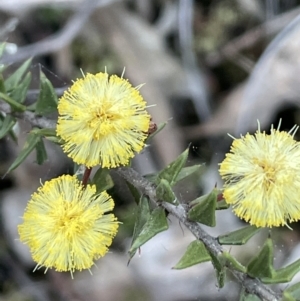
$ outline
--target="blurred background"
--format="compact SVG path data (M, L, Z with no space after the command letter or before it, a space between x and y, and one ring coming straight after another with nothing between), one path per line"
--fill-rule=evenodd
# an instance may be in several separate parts
M300 124L299 106L300 102L300 1L293 0L66 0L0 0L0 41L7 41L6 51L0 63L9 64L5 74L9 74L27 58L34 57L30 70L34 77L26 100L29 104L37 98L39 83L39 69L43 71L52 83L59 96L70 85L72 80L82 76L80 71L94 73L106 71L120 75L125 67L125 77L135 86L145 83L140 91L148 103L153 121L159 124L167 121L166 127L134 161L134 168L143 174L156 172L172 161L190 145L189 164L204 164L197 177L189 178L176 187L177 195L185 203L212 189L216 184L222 185L218 175L218 165L228 151L232 140L227 133L237 137L241 134L256 131L258 119L262 129L268 131L271 124L277 125L282 117L281 129L288 130L295 124ZM98 261L92 272L77 272L73 281L68 273L40 270L32 273L34 266L27 248L18 241L17 227L29 197L43 181L72 171L72 166L58 146L47 143L49 160L42 166L37 166L33 154L16 170L0 181L1 226L0 231L0 301L56 300L77 301L146 300L186 301L193 300L237 300L241 289L229 273L225 287L219 290L211 263L206 263L183 270L172 270L194 237L175 220L170 218L170 229L160 234L144 245L127 267L128 254L135 217L135 204L122 179L112 173L116 186L108 192L116 199L115 213L123 223L110 253ZM279 267L295 260L300 252L298 224L293 224L294 231L284 229L272 230L276 251L275 264ZM0 175L4 174L24 144L30 125L20 121L16 130L19 140L18 145L8 139L0 139ZM212 236L234 230L244 225L228 210L217 213L217 228L206 229ZM228 248L243 263L260 248L269 231L263 231L244 246Z

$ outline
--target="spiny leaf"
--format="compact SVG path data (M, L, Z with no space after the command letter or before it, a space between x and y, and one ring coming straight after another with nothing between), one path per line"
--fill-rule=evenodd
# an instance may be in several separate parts
M273 264L273 246L272 239L268 238L265 243L258 255L253 258L250 262L247 267L247 273L252 277L265 278L263 277L273 278L275 270L274 271Z
M174 185L178 183L180 181L193 174L198 173L202 170L203 170L203 165L198 164L200 165L195 165L182 168L177 177L175 183L174 181Z
M204 262L212 260L205 246L201 241L197 240L195 240L189 244L185 253L178 263L172 268L175 269L182 269Z
M172 187L176 182L177 177L185 164L188 156L189 149L186 149L178 158L166 167L166 168L159 172L158 177L156 184L159 184L160 180L163 179L167 180L170 184Z
M46 77L42 71L40 71L40 91L38 99L36 105L36 114L40 115L47 114L53 112L57 110L57 96L53 87L51 83Z
M157 198L162 201L168 202L174 205L178 205L178 202L174 193L170 185L167 180L162 179L156 189Z
M9 96L17 102L19 103L23 103L26 98L27 93L31 80L31 74L32 73L28 72L25 77L9 94Z
M215 214L216 205L217 197L217 189L213 189L212 192L206 195L200 197L190 203L191 207L188 212L188 219L192 221L194 221L213 227L216 225Z
M229 245L240 245L244 244L255 234L262 229L255 226L247 226L238 230L222 235L221 234L218 238L218 240L220 244Z
M18 84L21 80L26 71L30 65L32 60L31 58L27 60L11 75L11 76L5 80L5 83L6 91L10 91L14 89Z
M129 252L130 258L131 259L134 255L138 247L135 249L131 250L133 245L142 231L144 226L146 223L150 218L151 215L148 197L142 196L138 202L136 217L132 239L131 248Z
M141 232L139 233L137 237L134 241L129 251L130 257L132 257L135 253L137 249L157 234L168 229L168 224L165 213L164 209L159 207L160 208L156 208L152 211L150 216L147 221L144 225Z
M223 265L227 267L229 267L233 269L241 272L246 273L246 267L242 265L242 264L238 262L236 258L234 258L231 254L224 250L222 254L218 256L218 258L222 264Z
M300 259L293 263L283 268L276 270L275 269L274 275L270 278L264 277L266 278L261 278L261 281L264 283L268 284L279 283L283 283L290 282L295 275L296 274L300 271Z

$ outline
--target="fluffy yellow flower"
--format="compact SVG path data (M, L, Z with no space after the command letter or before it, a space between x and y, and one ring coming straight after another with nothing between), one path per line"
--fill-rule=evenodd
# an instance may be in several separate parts
M223 195L227 203L232 205L233 211L237 216L258 227L270 227L274 226L287 225L287 221L292 222L300 219L300 200L299 196L300 186L300 144L292 138L299 127L294 126L288 133L272 127L270 135L259 130L253 135L247 134L239 139L235 139L232 144L230 153L226 154L226 157L220 165L220 174L225 182Z
M138 88L134 88L128 81L115 75L110 76L106 73L99 73L95 75L87 74L84 78L76 80L72 86L67 90L59 100L58 109L59 115L57 127L57 133L65 142L63 149L74 162L91 167L101 164L104 167L109 168L128 164L129 159L133 157L135 152L139 152L143 149L150 121L150 117L146 110L146 104L139 92Z
M37 264L36 269L43 266L50 268L54 268L58 271L70 271L72 275L75 270L89 269L93 264L95 260L105 255L118 229L118 223L114 215L105 213L112 210L114 206L114 202L106 192L97 195L95 186L88 185L85 187L79 182L75 176L65 175L46 182L32 196L28 204L23 217L23 223L18 228L21 241L29 246L33 259Z

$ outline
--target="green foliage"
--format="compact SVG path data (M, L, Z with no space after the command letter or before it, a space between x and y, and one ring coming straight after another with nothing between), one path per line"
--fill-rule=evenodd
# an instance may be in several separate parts
M58 102L56 93L51 83L46 77L42 71L40 71L40 91L36 105L35 110L36 114L41 115L42 115L54 112L57 110L57 102Z
M158 185L161 179L165 179L166 181L170 183L171 186L174 186L177 182L177 178L180 172L186 163L186 162L188 155L188 149L186 149L177 159L170 164L158 174L155 181L157 185Z
M274 276L273 259L273 246L272 239L268 238L265 243L258 255L253 258L249 263L247 267L247 273L252 277L256 277L261 278L266 277L271 278Z
M132 258L136 252L138 248L139 248L149 240L157 234L168 229L168 224L165 212L163 208L158 207L151 211L150 216L148 211L144 208L145 212L140 212L143 217L139 222L139 225L136 227L135 225L134 233L136 237L133 239L131 247L129 251L130 258ZM141 199L140 203L145 203L145 198ZM142 227L139 226L145 221ZM146 221L144 220L147 216ZM147 208L147 204L145 207ZM140 205L143 206L143 204Z
M0 127L1 125L0 132L0 139L1 139L7 135L7 134L12 132L12 129L16 122L15 118L10 115L6 115L4 118L0 113Z
M25 73L28 69L31 64L32 59L28 59L11 75L4 81L6 91L9 93L16 88L21 81Z
M200 197L190 203L190 208L188 212L188 219L192 221L194 221L213 227L216 225L215 213L217 200L217 193L218 193L217 189L213 189L212 192L206 195Z
M219 243L225 245L242 245L244 244L259 231L262 229L255 227L257 226L247 226L245 227L240 229L229 233L228 234L220 235L218 238Z
M205 246L201 241L197 240L195 240L189 244L185 253L178 263L172 268L175 269L183 269L204 262L210 261L211 257L208 252Z
M163 179L162 178L159 184L156 189L157 198L160 200L162 200L168 202L172 204L178 204L178 202L174 193L170 185L167 180Z

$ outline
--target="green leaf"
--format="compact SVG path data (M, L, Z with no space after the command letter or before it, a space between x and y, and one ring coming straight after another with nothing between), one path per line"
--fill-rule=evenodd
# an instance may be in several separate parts
M146 140L146 144L150 142L150 140L152 140L154 136L158 134L166 125L167 124L165 121L164 123L160 123L157 127L157 130L151 134L150 134Z
M1 127L0 130L0 139L2 139L7 133L11 131L16 122L15 118L9 114L7 115L6 115L2 121Z
M166 217L165 212L163 208L158 207L154 209L151 213L150 217L148 218L141 231L133 242L133 243L129 251L130 257L132 258L138 248L144 244L153 237L157 234L168 229L168 223Z
M189 176L199 172L203 169L203 165L198 164L200 165L195 165L182 168L177 177L175 183L174 181L174 185L178 183L180 181L184 179Z
M44 137L49 137L56 136L56 129L49 128L45 128L41 129L36 128L31 131L31 132Z
M293 285L285 290L284 289L283 296L283 301L296 301L300 300L300 283L297 283Z
M219 243L225 245L243 245L259 231L262 229L255 226L247 226L238 230L222 235L221 234L218 238Z
M133 245L142 231L144 226L146 223L150 218L151 215L148 197L142 196L138 202L136 217L133 234L131 246ZM130 259L134 256L137 249L137 247L135 250L129 251Z
M36 150L37 164L41 165L42 164L47 160L47 154L44 143L41 137L40 138L36 145Z
M26 110L26 106L23 105L19 103L7 95L1 92L0 93L0 99L4 100L7 103L16 111L20 111L22 112Z
M300 271L300 259L293 263L283 268L276 270L275 269L274 275L270 278L264 277L266 278L261 278L261 281L264 283L268 284L279 283L283 283L290 282L295 275L296 274Z
M106 168L102 168L100 167L95 174L92 180L92 184L95 184L97 189L97 193L110 189L114 186L114 183L109 173L109 170Z
M14 89L18 84L21 80L26 71L30 65L32 60L31 58L27 60L11 75L11 76L5 80L5 83L6 91L10 91Z
M19 103L23 103L26 98L27 93L31 80L31 74L32 73L28 72L25 77L23 81L18 85L10 92L9 96L17 102Z
M218 256L218 258L222 264L223 265L227 267L229 267L233 269L241 272L246 273L247 270L245 266L238 262L236 258L234 258L231 254L224 250L222 254Z
M174 205L178 205L178 202L176 197L170 185L167 180L162 179L156 189L156 192L158 200L168 202Z
M272 239L268 238L265 243L258 255L253 258L250 262L247 267L247 273L252 277L265 278L263 277L273 278L273 276L275 271L273 267L273 246Z
M7 174L19 166L27 157L33 150L36 146L38 142L39 142L41 138L37 135L32 133L29 133L26 140L22 150L21 151L16 159L9 168L7 172L5 173Z
M183 269L204 262L210 261L212 259L211 258L205 246L202 241L196 240L189 244L185 253L178 263L172 268L175 269Z
M163 179L167 180L170 184L172 186L175 184L177 177L185 164L188 156L189 149L186 149L178 158L166 167L166 168L159 172L158 177L156 184L158 185L161 179Z
M222 288L224 286L225 280L225 275L226 277L224 265L222 265L222 264L218 258L212 253L210 251L211 260L216 272L217 279L219 288Z
M217 189L213 189L212 192L206 195L200 197L190 203L191 208L189 209L188 214L188 219L192 221L198 222L204 224L208 226L214 227L216 225L215 214L217 195Z
M38 99L36 105L36 114L41 115L42 115L54 112L57 110L57 96L55 91L51 83L46 77L42 71L40 71L40 91Z

